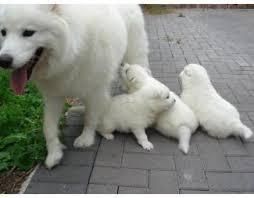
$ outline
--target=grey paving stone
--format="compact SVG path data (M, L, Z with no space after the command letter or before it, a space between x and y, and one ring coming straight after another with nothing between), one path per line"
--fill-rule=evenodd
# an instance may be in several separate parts
M120 185L118 192L118 194L145 194L149 193L149 189L145 188L128 187L121 186Z
M82 184L85 186L87 185L88 181L92 168L87 166L58 166L51 170L47 170L45 167L41 166L36 172L32 179L33 182L43 182L60 183L71 184L73 183Z
M150 169L171 170L173 170L175 169L175 165L174 160L172 156L156 155L133 153L126 153L123 155L123 159L122 166L125 167L131 168Z
M225 156L224 155L223 149L221 148L219 143L199 143L198 146L199 151L201 158L202 159L203 159L205 165L205 169L209 171L231 171L227 160Z
M83 165L88 166L92 166L95 158L95 152L93 151L67 151L69 150L65 151L63 159L61 163L61 164L66 165L78 165L82 166Z
M80 184L70 184L52 183L45 183L37 182L35 183L31 182L25 192L25 194L84 194L86 190L86 185Z
M181 189L180 194L239 194L239 192L235 191L216 191L214 190L215 191L209 190L211 191L207 190L209 191L201 190L200 191L194 190L182 190Z
M93 184L89 184L87 190L87 194L116 194L117 192L118 187L115 185L103 185Z
M245 143L245 147L248 152L249 155L254 156L254 143Z
M236 138L232 137L232 138L223 139L219 140L224 151L224 154L227 156L247 156L248 154L241 141L240 138Z
M212 172L206 174L208 179L209 188L212 190L219 191L242 191L240 192L249 191L254 191L254 182L253 177L254 179L254 173L212 173Z
M191 141L198 144L199 143L218 143L218 140L215 138L210 136L205 132L200 129L198 129L197 132L192 135L192 137Z
M104 138L103 138L98 151L96 158L95 165L98 166L105 166L120 167L122 158L123 150L124 136L122 136L116 135L114 140L113 141L107 140Z
M207 190L199 190L201 191L195 190L180 190L180 194L207 194L211 193Z
M230 165L233 172L254 172L254 157L228 157L228 161Z
M90 180L90 183L103 184L111 184L123 186L124 186L147 187L148 183L148 174L146 170L133 169L121 168L101 167L94 167Z
M182 189L189 189L204 190L208 189L208 187L206 179L204 172L204 163L199 157L189 156L182 156L180 157L176 157L176 168L179 180L179 188Z
M150 190L149 193L162 194L174 194L178 193L178 184L176 172L170 171L162 171L152 170L149 179L149 186Z

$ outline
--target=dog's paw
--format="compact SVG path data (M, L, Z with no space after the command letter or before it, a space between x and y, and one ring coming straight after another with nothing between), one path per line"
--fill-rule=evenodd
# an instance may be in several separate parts
M105 134L101 135L106 139L109 140L113 140L114 139L114 135L110 133L111 134Z
M154 147L152 143L148 141L146 142L142 142L141 145L145 150L151 151Z
M58 148L60 149L56 149L55 151L49 153L46 158L45 162L45 166L49 169L53 168L55 166L60 163L61 160L63 156L63 153L62 148Z
M94 137L92 136L86 136L80 135L79 137L75 139L73 146L76 148L83 148L92 146L94 143Z

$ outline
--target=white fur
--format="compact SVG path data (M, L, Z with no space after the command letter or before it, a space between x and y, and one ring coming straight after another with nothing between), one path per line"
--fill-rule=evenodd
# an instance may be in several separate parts
M113 139L112 133L116 130L120 132L133 132L139 144L145 149L149 150L153 149L152 143L148 141L145 131L145 129L153 124L158 114L169 109L176 102L173 97L168 98L169 92L168 88L164 92L156 93L154 92L152 96L146 97L141 94L137 92L130 94L124 94L113 97L111 102L103 117L101 124L99 124L98 132L107 139Z
M44 59L37 64L33 71L32 78L33 79L43 95L45 104L44 131L47 144L48 154L46 161L46 166L50 168L57 164L61 159L63 154L62 149L62 145L59 141L57 123L61 113L65 97L79 97L86 107L85 126L83 132L74 142L74 147L84 147L91 146L94 142L95 129L102 113L109 102L109 88L112 81L116 76L116 72L118 67L122 61L132 62L143 64L148 68L148 43L146 33L144 29L144 22L141 10L138 6L134 5L114 6L116 5L56 5L56 7L49 5L2 5L0 9L0 28L6 28L7 34L4 38L0 36L1 46L0 55L7 53L14 57L12 68L20 68L30 59L38 47L43 47L47 50L43 53ZM36 30L36 33L32 37L22 38L22 32L25 28Z
M185 104L181 100L174 92L170 92L171 97L175 98L176 102L169 110L163 112L159 115L155 124L157 130L164 135L169 137L173 137L179 140L179 149L183 151L183 152L187 154L189 150L189 146L190 142L191 134L194 133L198 126L198 122L194 114L190 108ZM141 66L125 64L125 65L122 69L121 75L124 83L126 85L128 92L132 93L137 91L143 93L151 92L155 89L156 90L161 83L147 74Z
M212 84L207 73L206 69L200 65L195 64L191 64L186 66L182 72L181 71L180 77L182 88L182 92L181 97L184 102L193 110L199 121L201 126L212 136L220 138L225 138L231 135L240 136L246 139L250 138L252 135L252 131L240 121L240 117L239 113L235 107L220 96L215 89Z

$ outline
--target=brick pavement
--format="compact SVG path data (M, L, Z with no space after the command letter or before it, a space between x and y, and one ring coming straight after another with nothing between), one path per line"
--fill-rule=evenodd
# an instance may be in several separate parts
M229 138L225 140L214 139L199 131L192 138L190 151L188 155L184 155L178 150L176 141L159 135L152 129L148 129L148 137L155 147L152 152L144 151L136 142L132 135L117 134L114 141L108 141L98 137L95 145L90 148L77 150L72 147L73 140L82 130L82 115L72 115L67 118L67 126L63 131L65 144L68 146L62 164L50 171L46 170L42 165L36 172L25 193L166 193L243 193L254 192L254 141L244 142L239 138ZM253 35L254 29L254 10L188 10L182 12L185 17L178 17L178 13L166 15L145 16L150 43L150 62L153 75L178 94L180 89L177 77L182 68L188 63L198 63L206 67L215 86L222 96L235 105L240 111L242 120L254 130L254 39Z

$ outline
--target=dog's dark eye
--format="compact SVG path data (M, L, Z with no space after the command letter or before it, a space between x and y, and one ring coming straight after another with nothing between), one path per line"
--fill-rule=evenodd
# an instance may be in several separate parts
M1 32L2 36L5 37L7 33L6 29L2 29Z
M168 99L169 99L169 95L165 98Z
M33 36L36 31L32 30L24 30L22 34L23 37L29 37Z

